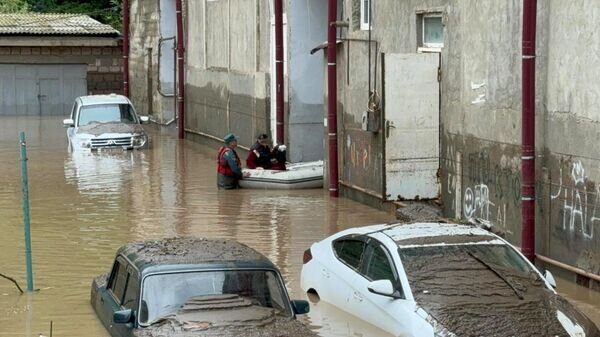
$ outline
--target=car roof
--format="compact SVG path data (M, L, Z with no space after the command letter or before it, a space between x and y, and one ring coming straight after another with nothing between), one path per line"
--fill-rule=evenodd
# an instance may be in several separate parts
M446 245L479 244L505 244L505 242L498 236L482 228L472 225L448 223L414 223L410 224L398 224L392 225L380 231L389 237L401 248L405 248L419 246Z
M129 104L130 102L126 96L114 94L110 94L108 95L94 95L80 96L79 99L84 106L88 105L107 104Z
M260 253L245 245L234 240L217 239L184 238L171 238L159 240L134 242L121 247L116 254L126 257L141 273L198 269L208 269L217 267L230 269L239 268L259 268L276 269L273 263Z

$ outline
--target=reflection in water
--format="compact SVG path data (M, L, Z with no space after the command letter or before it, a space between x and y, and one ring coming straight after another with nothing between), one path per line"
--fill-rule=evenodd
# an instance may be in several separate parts
M224 237L236 239L262 252L282 269L291 297L305 298L299 287L302 254L312 243L338 231L352 226L390 221L392 216L346 199L332 200L321 190L297 191L260 191L256 190L216 191L215 149L185 141L179 141L163 130L150 129L154 147L142 151L91 153L68 153L65 132L59 119L13 118L2 117L0 122L0 229L3 235L1 239L0 271L24 282L25 276L17 131L27 131L28 146L35 288L42 289L33 295L29 304L27 295L20 296L13 285L0 279L0 336L36 336L40 333L47 334L52 320L55 336L108 336L96 318L89 303L90 284L93 277L108 271L117 248L127 241L177 236ZM383 336L380 331L320 302L305 319L323 336ZM600 310L587 303L598 314Z

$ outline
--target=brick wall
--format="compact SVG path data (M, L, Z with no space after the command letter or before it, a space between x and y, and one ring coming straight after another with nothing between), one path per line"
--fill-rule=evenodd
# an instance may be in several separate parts
M28 46L12 47L0 46L0 63L43 64L88 64L87 79L88 93L93 94L122 93L122 53L121 46L101 47L42 47Z

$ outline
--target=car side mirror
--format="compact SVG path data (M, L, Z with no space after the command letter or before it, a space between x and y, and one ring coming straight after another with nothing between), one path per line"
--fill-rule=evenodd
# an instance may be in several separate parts
M130 309L125 309L127 310L122 310L114 312L113 317L113 322L117 324L124 324L131 323L133 320L133 311Z
M66 127L72 127L74 126L74 122L73 119L64 119L63 121L63 125Z
M367 288L369 292L382 296L393 297L395 298L395 291L392 282L389 280L379 280L369 283L369 284Z
M292 300L291 303L295 314L298 315L306 314L310 312L310 305L308 301L302 300Z
M553 275L550 271L546 270L544 274L544 277L549 284L554 288L558 287L555 279Z
M143 125L144 124L149 122L149 116L139 116L140 121Z

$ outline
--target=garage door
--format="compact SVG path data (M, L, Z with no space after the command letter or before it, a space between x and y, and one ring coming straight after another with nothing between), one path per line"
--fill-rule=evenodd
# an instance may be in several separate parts
M56 115L67 116L75 98L87 94L87 65L60 65L0 64L0 115Z

